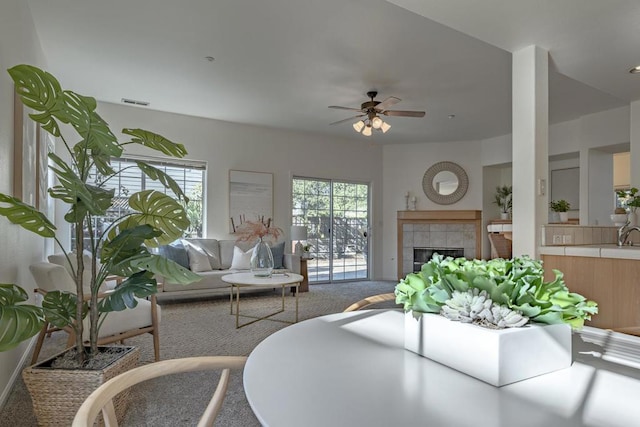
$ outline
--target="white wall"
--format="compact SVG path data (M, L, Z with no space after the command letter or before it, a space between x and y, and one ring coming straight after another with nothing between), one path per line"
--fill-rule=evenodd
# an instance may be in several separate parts
M0 193L12 194L13 175L13 83L5 70L22 62L42 66L44 61L27 4L24 0L3 0L0 12ZM0 237L3 243L0 253L0 283L18 283L28 290L33 289L34 283L28 269L29 264L43 259L44 244L42 239L10 223L4 218L0 218ZM0 353L0 407L4 404L11 386L18 374L29 342L25 342L17 348L7 352ZM27 180L35 177L26 177Z
M372 278L379 278L382 273L379 261L382 255L378 249L381 243L382 213L382 148L356 135L355 139L330 139L317 135L275 130L269 128L245 125L154 111L135 107L104 103L99 103L98 110L119 138L125 138L118 132L123 128L139 127L159 133L173 141L183 143L189 152L187 158L207 161L206 235L213 238L233 238L228 232L228 174L230 169L274 173L274 223L288 234L291 221L291 179L293 175L318 178L328 178L371 183L371 215L373 266ZM135 153L151 153L156 156L155 152L136 149Z
M480 162L482 146L479 140L466 142L454 142L396 145L385 145L383 151L383 173L384 179L382 192L384 197L383 219L384 217L382 260L383 278L389 280L397 280L397 227L396 222L398 210L405 210L405 200L404 196L407 191L417 198L417 210L481 210L483 205L482 197L483 189L482 166ZM441 161L451 161L457 163L466 171L469 179L469 187L465 196L457 203L450 205L439 205L430 201L423 192L422 185L423 175L430 166Z

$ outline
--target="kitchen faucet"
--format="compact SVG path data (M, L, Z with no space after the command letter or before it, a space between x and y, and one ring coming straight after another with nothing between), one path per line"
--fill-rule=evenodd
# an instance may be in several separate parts
M630 221L627 220L627 222L617 230L617 245L620 246L628 245L632 245L634 243L628 241L630 233L635 230L640 232L640 227L636 226L630 226Z

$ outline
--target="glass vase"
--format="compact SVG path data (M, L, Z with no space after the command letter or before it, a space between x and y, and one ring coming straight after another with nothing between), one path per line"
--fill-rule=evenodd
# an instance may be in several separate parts
M251 267L251 272L257 277L270 277L274 266L273 256L269 245L261 239L260 239L253 250L250 263Z

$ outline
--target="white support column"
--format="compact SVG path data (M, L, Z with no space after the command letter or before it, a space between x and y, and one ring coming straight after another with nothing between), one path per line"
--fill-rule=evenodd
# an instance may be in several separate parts
M512 54L512 107L513 189L513 256L529 255L535 258L539 257L538 248L541 242L541 227L548 222L548 194L549 190L548 173L548 51L536 46L529 46Z
M640 101L633 101L630 105L630 183L632 187L640 188Z

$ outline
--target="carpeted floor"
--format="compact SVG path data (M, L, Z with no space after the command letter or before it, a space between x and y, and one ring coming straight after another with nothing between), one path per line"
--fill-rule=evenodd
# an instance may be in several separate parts
M217 298L197 301L166 303L162 304L161 337L161 359L168 359L204 355L248 355L256 345L271 334L287 326L288 324L274 321L261 321L237 330L235 328L235 316L230 315L228 295ZM205 372L170 376L149 381L133 388L130 407L125 419L123 426L172 426L195 425L210 398L218 378L218 373ZM340 312L352 303L370 295L391 292L396 282L382 282L369 281L334 284L312 285L309 292L300 294L299 321L326 314ZM222 410L216 421L216 426L235 427L260 426L247 401L243 389L241 372L234 372ZM5 406L0 412L0 426L36 426L36 421L28 393L21 379L15 385ZM241 313L260 315L277 310L281 301L279 292L241 295ZM127 340L126 344L141 347L141 363L153 362L153 347L150 334ZM45 341L40 360L61 350L64 346L67 334L60 332ZM287 295L285 312L274 316L275 319L294 320L294 298ZM376 308L395 306L393 302L379 304ZM287 410L285 401L282 410Z

